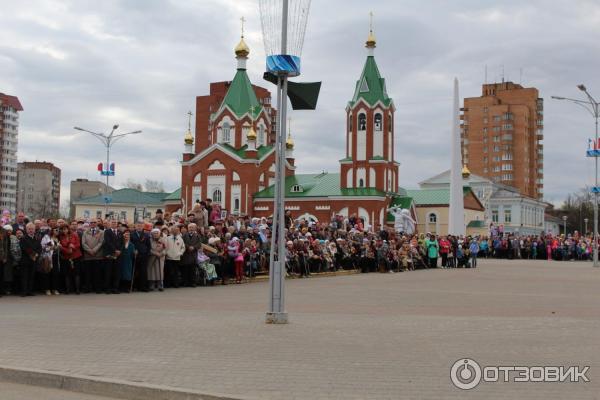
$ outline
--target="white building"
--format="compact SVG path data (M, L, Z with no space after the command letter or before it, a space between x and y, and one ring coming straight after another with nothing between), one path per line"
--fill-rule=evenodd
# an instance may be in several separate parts
M504 232L528 235L537 235L545 230L544 219L544 211L549 204L520 194L517 188L496 183L486 178L471 173L464 181L465 185L469 185L485 208L485 221L488 228L492 222L495 226L504 225ZM450 175L449 170L419 183L420 189L440 189L449 187Z
M21 103L17 97L0 93L0 207L2 210L7 209L13 213L16 212L17 200L17 156L18 138L19 112L23 110Z

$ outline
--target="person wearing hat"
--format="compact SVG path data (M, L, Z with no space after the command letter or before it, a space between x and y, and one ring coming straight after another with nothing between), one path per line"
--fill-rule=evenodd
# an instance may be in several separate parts
M166 252L166 244L163 237L162 237L160 229L154 228L151 232L151 244L150 255L148 259L148 278L150 290L158 289L161 293L164 289L164 264Z
M197 283L194 278L196 265L197 263L198 250L202 245L202 237L197 233L198 227L195 223L190 223L188 226L188 232L183 235L183 239L185 246L185 251L182 256L180 265L182 278L182 286L196 287Z

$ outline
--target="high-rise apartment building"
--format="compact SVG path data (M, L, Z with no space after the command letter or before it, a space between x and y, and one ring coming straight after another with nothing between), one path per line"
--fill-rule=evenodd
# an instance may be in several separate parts
M17 192L17 157L19 113L23 108L17 97L0 93L0 209L7 209L12 212L16 212Z
M42 218L55 217L59 214L60 195L61 170L49 162L39 162L22 162L18 163L17 207L18 211L23 211L31 218Z
M543 199L543 101L536 88L527 88L512 82L482 84L482 95L478 97L465 98L462 119L462 151L463 161L472 173L489 178L493 181L517 188L521 194L538 199Z

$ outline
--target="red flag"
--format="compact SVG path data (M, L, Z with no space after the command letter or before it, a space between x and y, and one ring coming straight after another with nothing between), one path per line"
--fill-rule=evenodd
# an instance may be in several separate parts
M101 163L99 163L97 167L97 170L101 172L102 172L103 168L103 164Z

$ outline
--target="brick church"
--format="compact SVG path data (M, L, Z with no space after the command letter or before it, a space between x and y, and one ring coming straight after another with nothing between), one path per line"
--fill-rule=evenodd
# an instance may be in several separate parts
M196 97L195 137L188 129L185 139L185 150L183 155L181 196L184 209L189 211L197 199L210 198L229 213L259 217L272 215L275 171L275 150L274 146L276 111L271 105L271 95L268 90L251 84L246 72L249 49L243 37L236 47L237 71L232 81L211 83L209 95ZM377 228L388 220L386 209L392 204L401 204L414 212L413 203L406 198L405 190L399 188L399 164L394 159L394 103L387 93L385 79L381 77L374 55L376 44L375 36L370 32L366 44L367 58L351 99L346 106L346 148L340 163L340 173L295 174L294 143L289 134L286 144L286 207L294 216L321 221L329 221L333 215L358 216L365 220L365 226Z

